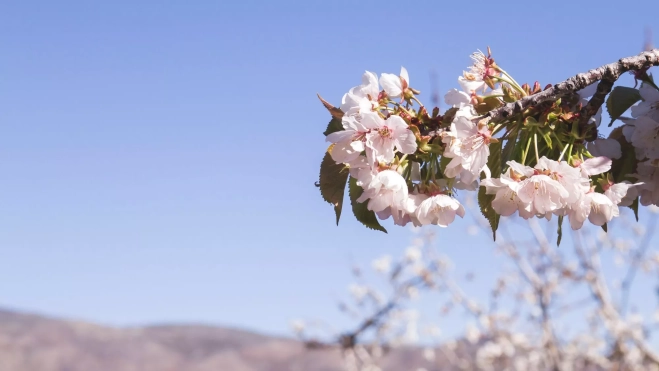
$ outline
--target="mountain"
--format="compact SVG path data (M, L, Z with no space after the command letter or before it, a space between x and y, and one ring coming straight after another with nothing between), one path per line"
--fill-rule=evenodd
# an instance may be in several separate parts
M123 328L106 327L85 322L58 319L0 309L0 371L344 371L339 349L306 349L300 342L290 339L267 336L246 331L220 327L191 325L176 325ZM384 366L384 370L414 370L427 365L418 349L399 349L387 354Z

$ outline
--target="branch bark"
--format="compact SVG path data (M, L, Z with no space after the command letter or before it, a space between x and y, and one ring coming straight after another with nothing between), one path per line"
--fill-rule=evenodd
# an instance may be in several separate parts
M613 84L624 72L640 70L659 65L659 49L652 50L643 52L635 56L623 58L615 62L578 74L543 91L523 98L515 102L508 103L497 109L488 112L485 116L490 117L492 122L500 122L511 116L522 112L528 108L533 107L543 102L557 98L563 95L583 89L587 86L599 81L607 81L604 84L598 87L597 99L592 100L582 111L586 114L592 111L597 112L602 103L606 94L602 95L605 91L609 91Z

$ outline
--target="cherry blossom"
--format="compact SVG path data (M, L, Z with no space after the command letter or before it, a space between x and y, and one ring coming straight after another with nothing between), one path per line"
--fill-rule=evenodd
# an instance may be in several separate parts
M644 183L640 183L632 184L627 181L623 181L623 182L615 184L608 185L604 187L605 191L604 193L614 204L622 206L630 206L635 198L638 196L638 192L635 187L642 185ZM630 193L630 197L626 196Z
M471 98L470 94L466 93L466 92L455 89L451 89L446 94L444 98L445 103L453 107L457 108L461 108L471 104Z
M610 158L603 156L599 156L588 159L579 165L579 167L584 177L601 174L610 170L611 168L612 162Z
M371 165L368 161L367 156L361 155L355 159L347 163L349 170L349 175L357 180L357 185L362 187L368 184L373 178L377 172ZM370 149L366 148L366 152Z
M438 194L432 196L421 202L416 212L416 216L420 223L425 225L430 224L435 224L441 227L446 227L454 221L456 215L464 218L465 212L464 207L454 198L444 194Z
M365 148L364 143L366 140L366 134L371 130L366 127L353 116L344 116L342 120L342 125L344 130L335 132L330 134L326 137L326 141L330 142L335 144L331 152L332 159L338 163L348 163L358 158L361 153Z
M477 92L480 90L484 90L487 86L486 79L499 74L495 68L493 68L493 60L480 51L471 54L471 58L474 62L468 71L463 72L463 76L459 77L458 81L464 92L468 93Z
M389 97L394 98L402 98L409 87L409 76L407 70L403 67L401 67L400 75L399 76L392 74L386 73L382 73L380 79L380 83L385 91Z
M471 120L465 117L457 117L455 121L452 123L449 135L445 137L444 141L447 145L444 156L452 158L445 171L445 175L450 178L454 178L459 175L461 180L465 183L470 183L477 179L482 171L490 172L486 165L489 154L489 148L488 146L492 139L490 130L486 122L481 122L477 125Z
M542 156L535 167L535 169L543 171L554 180L555 180L568 192L568 196L564 198L566 203L570 204L578 200L582 194L588 190L590 185L588 177L583 177L580 169L571 166L565 161L554 161ZM611 161L607 159L609 164L609 169Z
M617 140L613 139L596 139L595 141L588 143L587 148L591 155L596 156L603 156L607 157L611 159L618 159L622 156L622 152L620 144Z
M644 183L638 187L638 192L640 196L640 204L644 206L653 205L659 205L659 168L652 163L652 161L646 161L638 164L636 176L639 182Z
M394 159L395 151L399 151L405 154L412 154L417 150L416 138L412 132L408 129L408 124L399 116L391 116L385 120L380 117L377 113L364 113L362 120L362 125L369 130L365 135L366 145L374 150L375 160L389 163Z
M349 90L350 91L343 96L340 108L344 113L345 115L354 116L364 112L371 112L374 108L378 106L379 88L377 75L366 70L362 78L362 84Z
M395 210L405 210L407 206L408 190L405 180L398 172L391 170L383 170L374 176L372 181L368 184L363 193L356 201L361 203L369 200L367 207L370 211L378 212L382 211L390 207Z
M632 117L647 117L655 121L659 122L659 91L647 83L643 83L639 90L643 101L636 105L631 108Z
M570 210L568 213L570 224L572 229L576 230L581 228L585 220L588 219L593 225L601 226L610 221L619 215L619 211L618 207L610 198L603 194L592 191L584 194L578 202L571 206Z
M640 116L635 119L634 124L634 131L630 138L633 145L638 148L644 150L645 157L652 159L656 159L659 158L659 123L650 117L648 116Z

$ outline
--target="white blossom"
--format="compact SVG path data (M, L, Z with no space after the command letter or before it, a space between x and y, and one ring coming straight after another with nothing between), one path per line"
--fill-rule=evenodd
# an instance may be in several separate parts
M659 91L650 85L645 83L643 83L639 90L643 101L636 105L631 108L631 115L636 118L646 116L655 121L659 121Z
M416 216L420 223L425 225L430 224L435 224L441 227L446 227L454 221L456 215L464 218L465 212L464 207L454 198L444 194L437 194L421 202L416 212Z
M374 151L375 160L389 163L394 159L395 151L399 151L405 154L412 154L417 150L416 138L412 132L408 129L408 125L401 117L393 115L385 120L380 117L378 113L365 113L362 119L362 125L369 130L365 135L366 145Z
M444 98L445 103L456 108L460 108L471 105L471 96L467 93L463 91L460 91L456 89L451 89L446 94Z
M407 185L404 179L398 172L391 170L383 170L374 176L372 181L368 184L361 196L357 200L357 202L363 202L369 200L367 208L375 212L379 212L384 210L389 207L398 210L405 210L408 196L408 190Z
M448 144L444 156L452 158L445 170L445 175L450 178L454 178L459 175L462 182L466 183L470 183L476 180L482 171L490 172L486 165L489 154L489 144L491 140L491 132L486 122L482 122L477 124L465 117L457 117L451 125L450 134L445 137L444 142Z
M344 129L327 135L326 140L327 141L335 144L331 152L331 156L334 161L338 163L348 163L358 158L361 152L365 150L364 143L366 139L366 135L370 130L354 117L352 116L344 116L342 119L342 125Z
M379 258L377 259L372 262L373 269L380 273L384 274L389 272L391 268L392 261L392 257L390 255L386 255Z
M634 122L634 130L631 136L631 143L637 148L644 150L645 157L652 159L659 159L659 122L648 116L638 116Z
M576 230L581 228L585 220L588 219L593 225L601 226L610 221L619 215L618 207L610 198L603 194L592 191L591 192L585 193L578 202L571 206L568 216L572 229Z
M644 184L638 187L638 192L640 196L640 204L644 206L653 205L659 205L659 168L650 161L646 161L637 164L637 171L636 176L639 181Z
M367 70L362 77L362 84L349 90L350 91L343 96L340 108L346 116L355 116L359 117L359 113L370 112L378 105L378 101L379 89L377 75Z
M587 148L591 155L596 156L604 156L608 158L614 159L618 159L622 156L622 152L620 144L617 140L613 139L596 139L595 141L588 143Z
M520 184L521 178L534 175L534 169L511 161L508 162L509 170L503 173L500 178L489 178L481 181L481 186L486 186L486 193L496 195L492 203L493 209L500 215L505 216L509 216L515 213L515 211L519 211L519 215L526 219L535 215L531 210L531 206L530 202L523 202L517 194Z
M398 76L393 74L383 73L380 78L380 83L388 96L392 98L396 98L403 97L405 91L409 86L409 76L407 70L403 67L401 67L400 75Z

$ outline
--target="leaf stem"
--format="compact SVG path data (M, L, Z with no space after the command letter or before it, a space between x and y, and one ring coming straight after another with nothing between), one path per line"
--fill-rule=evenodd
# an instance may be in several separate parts
M526 165L526 160L529 150L532 139L529 135L527 142L526 147L523 154L522 160L522 164L525 165Z
M536 159L536 163L539 162L539 153L537 139L537 130L534 134L534 143Z

